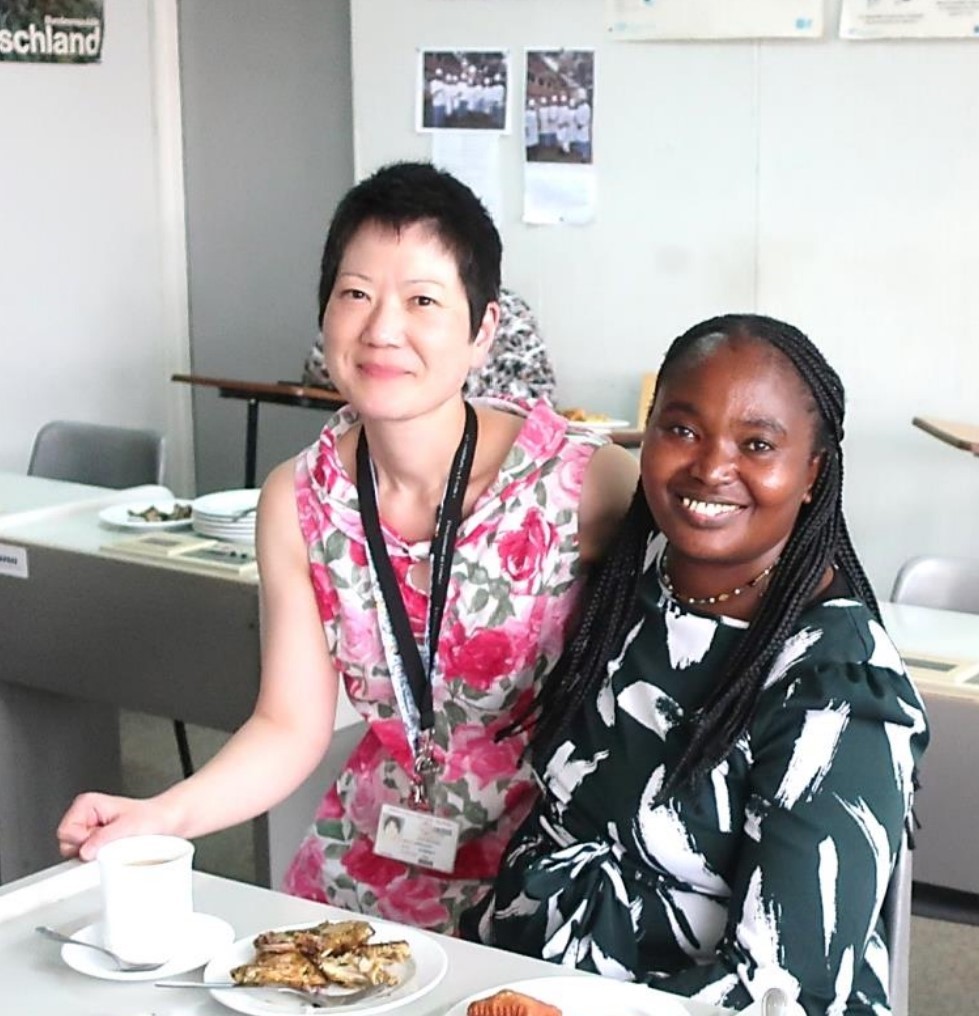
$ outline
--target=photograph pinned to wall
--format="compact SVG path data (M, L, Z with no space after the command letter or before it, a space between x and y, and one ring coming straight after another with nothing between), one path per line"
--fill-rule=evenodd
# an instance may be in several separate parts
M525 153L527 162L592 163L592 128L594 88L594 50L557 50L527 50L524 122Z
M605 20L607 33L613 40L676 40L774 38L817 38L823 35L824 23L823 0L679 0L605 0Z
M849 40L863 40L909 38L979 38L979 0L843 0L840 21L840 37Z
M585 223L594 219L597 188L593 159L595 75L594 51L585 49L528 49L526 53L526 71L523 118L525 163L524 172L524 221L532 224Z
M0 0L0 62L87 63L100 63L104 30L103 0Z
M508 51L495 49L475 50L420 50L416 111L416 129L420 131L460 130L505 133L509 132L509 110L510 72Z

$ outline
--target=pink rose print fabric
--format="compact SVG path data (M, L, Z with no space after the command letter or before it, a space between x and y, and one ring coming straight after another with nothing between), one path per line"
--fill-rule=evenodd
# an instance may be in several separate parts
M528 813L536 793L529 766L520 762L525 733L497 742L494 735L527 706L540 679L558 660L569 615L578 594L578 510L584 473L593 452L605 439L574 430L543 401L530 406L487 400L475 400L527 417L499 474L461 525L457 540L433 686L436 754L442 764L434 810L461 823L460 844L454 871L445 876L373 854L373 841L382 804L406 804L412 761L379 634L356 489L337 458L336 442L358 419L348 407L333 416L316 443L297 458L296 493L300 524L309 549L311 574L330 651L351 700L367 725L367 731L320 805L314 823L286 874L286 891L369 914L440 931L454 931L460 914L488 891L510 837ZM408 583L409 566L428 556L429 544L410 544L385 527L384 537L416 637L424 631L428 598Z

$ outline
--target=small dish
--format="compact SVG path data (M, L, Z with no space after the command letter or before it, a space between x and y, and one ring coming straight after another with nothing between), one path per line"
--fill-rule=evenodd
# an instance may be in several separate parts
M102 522L111 527L144 532L188 528L192 525L192 519L188 514L187 518L152 522L140 517L137 513L144 512L153 506L164 514L172 513L176 507L190 507L191 502L162 498L152 501L144 501L133 503L109 505L101 510L98 517Z
M475 1001L486 998L504 989L520 992L561 1009L563 1016L595 1016L600 1013L614 1013L618 1016L690 1016L690 1011L683 1003L685 999L635 983L619 981L593 975L559 975L505 983L485 989L463 999L446 1012L444 1016L465 1016L468 1006Z
M149 971L135 972L121 972L109 957L81 946L66 944L61 948L61 957L68 966L80 973L102 979L124 981L142 981L163 979L193 970L202 966L234 940L234 930L229 923L213 915L194 913L177 955L161 967ZM102 945L102 922L96 922L71 933L76 939Z

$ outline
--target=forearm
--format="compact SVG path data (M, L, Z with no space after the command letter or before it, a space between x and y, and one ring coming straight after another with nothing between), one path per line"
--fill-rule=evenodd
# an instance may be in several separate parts
M319 763L329 744L329 732L324 736L314 736L273 720L257 711L232 737L216 755L193 776L175 785L153 799L166 817L166 823L172 833L193 838L249 820L279 803L297 788ZM332 722L323 717L325 731L331 730Z

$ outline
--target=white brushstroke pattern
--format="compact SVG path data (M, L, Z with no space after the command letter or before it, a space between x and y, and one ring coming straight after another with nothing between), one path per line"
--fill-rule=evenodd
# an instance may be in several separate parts
M732 819L730 797L728 787L729 763L725 760L713 768L710 775L717 818L718 828L721 833L730 833L732 829Z
M667 645L671 667L677 670L683 670L701 661L710 649L718 623L713 619L689 613L677 614L668 610L664 617L667 636Z
M676 725L670 717L679 715L679 707L675 700L655 686L639 682L630 685L619 693L617 701L620 709L627 715L663 740L672 729Z
M818 881L822 910L824 949L829 956L830 944L837 928L837 908L839 865L839 858L835 843L831 838L827 837L818 844Z
M782 648L776 657L764 682L764 688L768 688L783 679L792 666L805 657L808 652L822 637L822 630L804 628L786 640Z
M793 747L792 754L778 790L775 796L778 803L787 809L793 808L805 795L809 796L815 793L830 768L841 737L847 725L849 713L849 703L842 703L836 706L824 709L807 711L802 729Z

